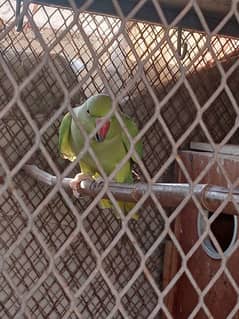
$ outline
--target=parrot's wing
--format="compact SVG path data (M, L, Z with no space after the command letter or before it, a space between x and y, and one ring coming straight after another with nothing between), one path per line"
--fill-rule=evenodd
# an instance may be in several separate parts
M71 141L71 124L72 118L69 112L64 117L61 123L59 130L59 142L58 146L60 154L62 157L67 159L71 161L74 161L76 157L76 155L73 150L72 148Z
M135 137L138 133L138 129L136 125L133 120L124 114L121 113L122 118L127 129L129 134L133 137ZM142 158L143 150L143 146L141 141L138 141L135 145L135 150L138 154L140 158ZM130 142L125 132L123 132L122 135L123 142L127 150L128 152L130 148ZM136 163L136 159L133 153L132 158Z

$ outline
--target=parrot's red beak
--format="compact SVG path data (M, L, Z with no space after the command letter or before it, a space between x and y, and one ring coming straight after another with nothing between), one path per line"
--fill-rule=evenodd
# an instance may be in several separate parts
M96 136L96 140L100 142L104 140L109 130L110 126L110 122L109 120L105 120L102 118L98 119L96 119L96 125L100 125L101 126L99 130L97 131ZM105 123L101 125L102 122L103 122Z

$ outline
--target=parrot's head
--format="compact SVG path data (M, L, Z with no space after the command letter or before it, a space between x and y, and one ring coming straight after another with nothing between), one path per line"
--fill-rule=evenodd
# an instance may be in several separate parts
M86 110L86 111L90 117L94 119L95 123L95 125L99 125L100 127L95 136L97 142L101 142L105 140L110 129L111 121L111 120L106 118L112 107L112 102L110 97L106 95L101 94L99 95L93 96L88 99L85 104Z

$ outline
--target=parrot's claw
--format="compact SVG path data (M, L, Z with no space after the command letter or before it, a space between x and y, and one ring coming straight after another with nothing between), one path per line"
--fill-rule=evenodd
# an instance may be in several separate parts
M79 191L77 191L73 189L73 194L75 198L79 199L80 198L80 194Z
M69 184L70 187L72 188L73 194L77 199L80 197L80 183L85 180L89 180L93 181L93 179L91 175L83 173L80 173L76 175Z

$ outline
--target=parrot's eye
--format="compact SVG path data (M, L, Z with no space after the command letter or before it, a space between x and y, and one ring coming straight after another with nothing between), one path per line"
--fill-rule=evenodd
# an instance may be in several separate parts
M89 108L88 110L87 108L87 113L90 114Z

